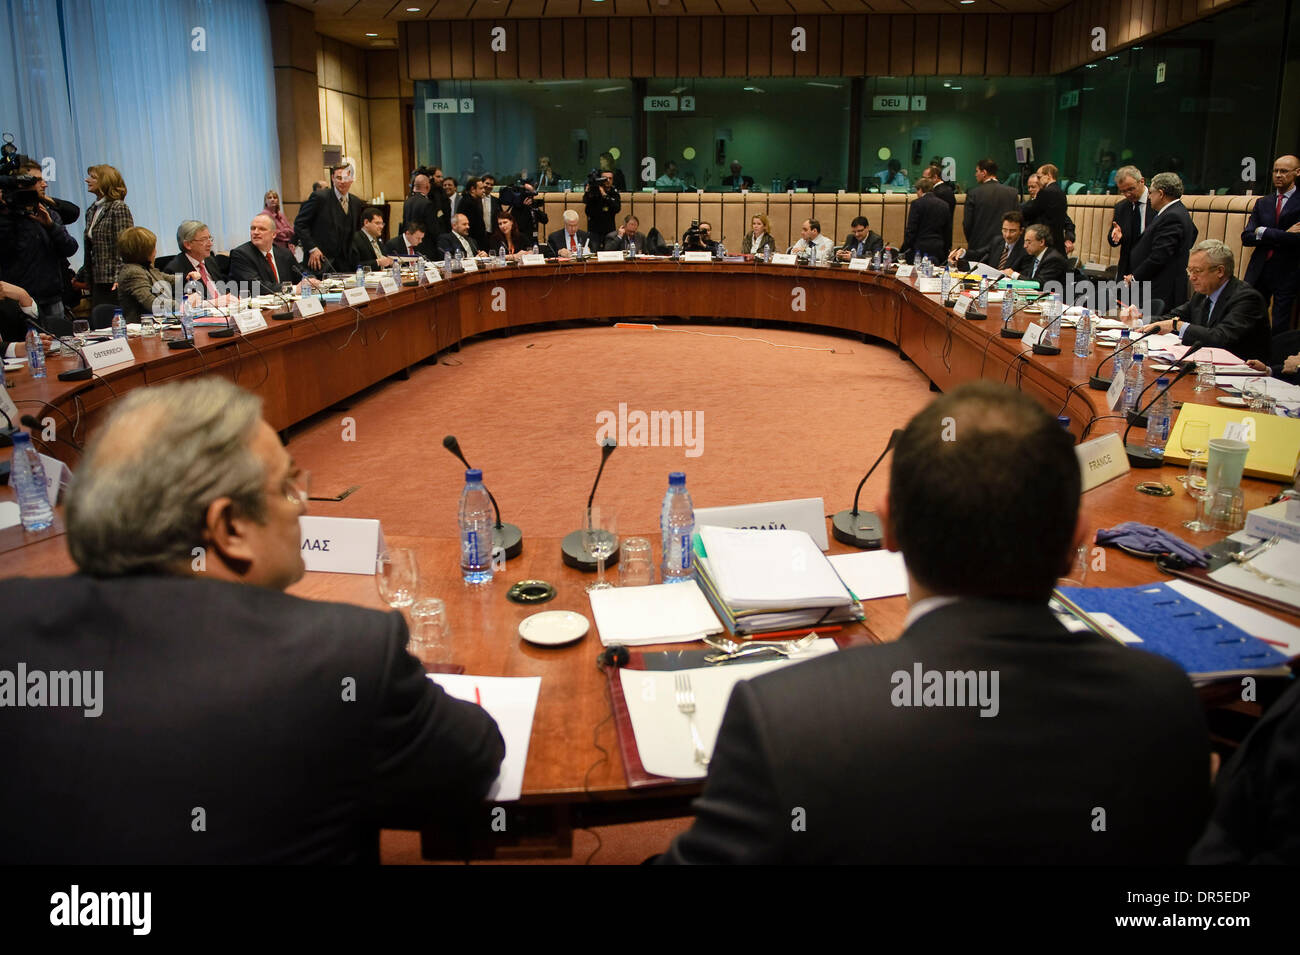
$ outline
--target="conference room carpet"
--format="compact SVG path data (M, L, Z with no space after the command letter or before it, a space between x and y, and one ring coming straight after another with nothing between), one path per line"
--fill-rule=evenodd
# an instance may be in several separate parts
M850 506L855 486L887 441L891 429L901 426L930 399L927 380L894 349L850 338L787 330L685 323L645 331L598 326L531 331L473 342L431 364L413 368L410 379L385 381L295 429L288 446L299 464L312 470L312 494L334 495L355 484L361 488L340 503L313 503L312 512L329 516L379 518L387 535L455 538L463 468L441 445L444 434L456 434L471 464L482 469L506 519L520 525L526 538L558 538L576 527L598 465L598 414L660 411L683 411L697 427L677 431L678 446L645 446L636 432L612 434L620 443L606 467L596 501L618 507L620 534L657 537L658 513L670 470L683 470L696 507L821 496L829 513ZM663 849L690 821L688 817L575 831L573 857L540 864L635 863ZM421 863L417 833L384 832L381 857L389 864ZM884 465L863 490L864 506L882 499L888 482Z

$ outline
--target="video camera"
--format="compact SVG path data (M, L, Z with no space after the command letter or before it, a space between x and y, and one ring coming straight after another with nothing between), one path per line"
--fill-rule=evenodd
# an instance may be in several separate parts
M3 145L0 145L0 202L3 206L0 213L23 216L35 214L41 198L35 187L37 180L34 176L17 175L17 172L26 160L19 152L13 141L13 135L5 132Z

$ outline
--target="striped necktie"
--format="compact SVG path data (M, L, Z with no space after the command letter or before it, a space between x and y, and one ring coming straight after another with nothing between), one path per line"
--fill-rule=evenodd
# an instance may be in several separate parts
M998 267L999 270L1005 269L1008 263L1010 246L1004 243L1004 248L999 260Z

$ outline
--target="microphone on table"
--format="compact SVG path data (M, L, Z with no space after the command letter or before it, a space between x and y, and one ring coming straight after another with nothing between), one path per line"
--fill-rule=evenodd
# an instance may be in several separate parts
M83 349L64 336L53 333L34 319L24 316L26 322L34 327L39 331L57 340L65 345L81 359L81 368L60 372L57 376L59 381L81 381L88 380L93 377L93 371L89 366Z
M1129 422L1123 434L1122 439L1130 466L1136 468L1157 468L1163 463L1163 456L1143 446L1129 445L1127 442L1129 433L1136 423L1142 422L1145 427L1146 413L1157 400L1196 367L1194 363L1186 363L1180 369L1173 379L1163 388L1137 413L1131 411L1127 414ZM1199 343L1188 350L1183 359L1201 347L1203 343ZM1148 385L1141 394L1145 394L1150 386Z
M1040 355L1059 355L1062 349L1057 345L1044 344L1041 339L1032 345L1032 353ZM1043 327L1043 335L1045 336L1051 328L1064 318L1064 305L1062 302L1061 307L1061 312Z
M19 429L15 426L12 418L4 408L0 406L0 415L2 415L7 423L6 427L0 428L0 447L10 447L12 444L13 436Z
M847 510L836 513L832 520L832 534L836 541L863 549L874 549L882 546L883 536L883 528L879 518L874 512L859 512L859 499L861 491L866 482L897 442L902 433L902 429L895 429L891 434L886 447L857 486L852 510Z
M214 299L211 304L212 308L216 310L220 315L226 319L226 326L216 329L209 329L207 333L209 338L226 338L233 337L235 330L233 319L228 310L221 307Z
M584 539L584 530L580 528L566 535L562 542L562 550L563 562L568 566L585 571L596 571L597 562L587 549ZM589 511L605 466L617 443L615 439L608 437L602 441L601 462L586 506ZM606 567L611 567L618 562L620 549L616 541L613 551L605 560Z
M274 321L287 321L292 320L293 316L292 311L293 304L289 297L278 291L270 291L270 296L277 300L284 308L284 311L273 312L270 317Z
M40 421L30 414L23 414L20 419L21 423L33 432L42 432L43 428ZM56 430L55 437L56 440L61 440L72 448L79 454L83 454L84 450L80 444L70 438L65 438L59 439Z
M1090 379L1090 389L1103 391L1108 390L1113 381L1113 377L1105 378L1100 376L1101 367L1107 362L1115 360L1121 351L1130 350L1139 342L1151 335L1156 334L1157 330L1153 329L1131 340L1125 345L1119 345L1108 355L1101 360Z
M1010 327L1010 321L1017 314L1042 300L1044 293L1037 293L1032 298L1026 295L1026 302L1003 317L1000 332L1000 337L1015 339L1022 338L1024 333Z
M1158 375L1153 371L1151 381L1147 383L1135 400L1133 409L1125 413L1129 425L1145 428L1147 423L1145 417L1145 409L1140 413L1136 411L1143 397L1158 380ZM1185 361L1187 357L1203 346L1203 342L1190 347L1178 361ZM1181 364L1178 370L1182 370Z
M512 559L522 552L522 532L518 526L502 522L498 505L489 489L488 495L493 505L497 520L493 526L493 546L502 548L506 560ZM463 454L457 439L454 435L446 435L443 440L443 446L459 459L469 470L471 466Z

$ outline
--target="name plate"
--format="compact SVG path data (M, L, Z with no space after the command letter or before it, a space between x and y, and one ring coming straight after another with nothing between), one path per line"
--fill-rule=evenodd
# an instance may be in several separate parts
M526 266L531 266L544 265L546 262L546 256L540 253L529 253L521 256L520 261L521 265Z
M267 323L261 311L251 309L235 314L234 321L240 332L245 335L249 333L267 328Z
M712 255L707 251L688 251L683 253L683 261L690 263L707 263L712 261Z
M434 265L427 265L423 271L423 277L427 284L432 284L443 281L443 277L439 269Z
M361 286L354 286L344 290L343 297L345 302L349 305L355 306L367 303L371 300L368 290Z
M303 515L300 519L300 549L307 571L372 575L376 573L377 558L384 549L384 540L379 520L372 519L350 519Z
M795 266L797 262L796 256L792 253L774 253L770 264L779 265Z
M56 506L60 491L70 482L72 475L66 463L38 452L45 476L47 498L51 507Z
M918 290L924 294L941 294L941 281L939 277L919 277L917 284Z
M103 342L87 344L83 349L83 354L89 367L96 371L109 367L132 362L134 361L134 356L127 339L110 339Z
M969 310L973 301L971 297L964 295L960 295L954 304L953 308L956 316L964 318Z
M387 275L380 280L380 288L386 296L396 293L399 289L399 284L391 275Z
M1036 323L1030 323L1027 327L1023 335L1021 340L1024 345L1031 347L1041 341L1045 332L1045 326L1041 326Z
M848 259L848 267L850 270L863 271L870 269L871 259L864 257L856 257Z
M1074 447L1080 464L1083 491L1088 491L1128 472L1130 467L1122 440L1118 433L1112 432Z
M479 264L475 258L467 258L462 260L462 264L464 272L476 272L479 268Z
M1113 376L1111 384L1108 388L1106 394L1107 404L1110 410L1115 410L1119 405L1125 386L1125 375L1117 373Z
M900 278L907 278L912 276L914 269L914 265L900 265L897 270L896 277Z
M324 310L324 306L320 297L314 295L307 297L301 298L296 302L294 307L301 317L309 317L322 314Z
M621 262L623 259L623 253L617 250L611 251L602 250L597 252L596 256L598 262Z
M826 527L824 500L820 498L792 500L710 508L695 508L696 526L708 525L742 529L795 529L807 532L821 550L825 551L829 545Z

